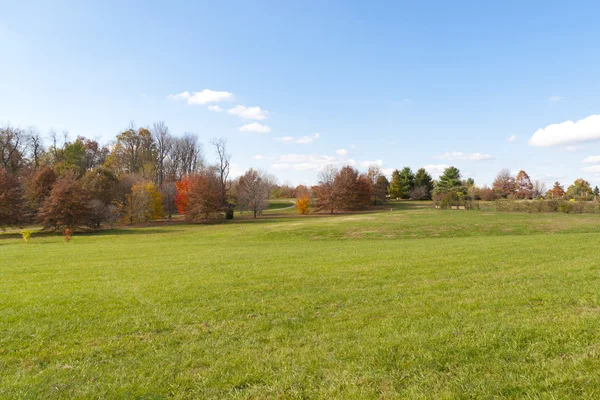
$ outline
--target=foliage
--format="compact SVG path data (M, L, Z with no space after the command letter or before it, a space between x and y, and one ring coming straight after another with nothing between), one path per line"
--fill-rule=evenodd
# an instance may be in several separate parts
M295 206L299 214L304 215L308 214L310 209L310 196L307 194L303 194L305 195L302 195L296 199Z
M27 245L29 242L29 240L32 234L32 232L31 231L27 229L24 229L20 231L22 238L25 242Z
M520 170L515 179L515 185L514 194L516 198L525 199L529 199L533 197L533 185L529 176L524 170Z
M94 226L93 215L90 206L90 195L82 186L81 181L77 179L76 173L71 171L66 171L64 175L59 178L53 186L51 192L45 200L40 209L38 217L39 222L43 224L46 229L62 229L67 228L74 230L85 227L90 227Z
M63 237L65 242L68 243L72 240L72 233L71 229L67 228L65 228L62 233Z
M569 198L579 199L586 200L590 199L593 193L592 189L589 182L581 178L575 180L573 184L568 187L566 194Z
M434 187L433 180L431 176L423 167L416 171L414 182L414 186L417 187L425 188L426 192L424 199L431 199L431 194Z
M189 176L189 189L187 195L188 202L183 211L187 220L195 222L202 222L216 219L222 217L224 213L222 195L222 184L220 174L216 168L207 167L194 174Z
M186 175L179 181L175 182L177 193L175 197L175 204L179 214L184 214L187 209L189 204L189 200L188 195L189 197L190 183L190 176Z
M493 188L502 198L507 198L515 193L515 179L510 173L507 169L503 169L497 174L495 179L493 183Z
M34 172L30 179L27 180L25 191L25 197L31 214L36 214L46 199L50 194L52 188L55 183L57 178L56 174L52 168L48 166L44 166Z
M164 215L162 201L162 195L155 184L151 182L144 182L133 185L131 194L126 196L125 213L126 220L130 223L146 222L150 220L162 218Z
M550 190L546 193L546 197L553 199L561 199L565 194L564 188L563 187L559 182L555 182L552 189Z
M438 183L436 187L439 192L447 192L452 190L457 187L461 186L461 172L455 167L451 166L446 168L443 173L440 177Z
M492 189L488 187L484 187L479 189L479 194L478 194L480 199L486 201L493 201L497 199L497 192Z
M336 199L336 193L334 187L334 183L339 171L332 166L326 166L319 174L319 183L312 188L315 198L315 205L318 211L327 211L331 213L337 208Z
M496 201L496 211L505 212L545 213L561 212L568 213L594 213L600 211L597 202L591 201L584 201L572 202L558 199L536 200L516 200L502 199Z
M25 214L23 198L23 189L20 181L17 176L13 175L4 169L0 169L0 227L15 226L21 225L25 220Z

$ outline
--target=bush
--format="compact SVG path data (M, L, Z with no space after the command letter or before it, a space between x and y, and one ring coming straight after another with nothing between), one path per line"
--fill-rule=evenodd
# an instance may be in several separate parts
M23 229L20 233L22 237L26 244L28 244L30 237L32 233L31 231L27 229Z
M308 214L310 205L310 198L308 194L306 194L301 196L296 199L296 203L295 205L298 212L298 213L303 215Z
M599 208L598 203L591 201L572 202L561 200L520 200L500 199L495 202L496 207L496 211L505 212L516 212L539 213L563 212L564 213L590 213L597 212Z
M493 189L485 188L483 188L479 190L479 198L484 201L493 201L497 199L498 197L496 193Z

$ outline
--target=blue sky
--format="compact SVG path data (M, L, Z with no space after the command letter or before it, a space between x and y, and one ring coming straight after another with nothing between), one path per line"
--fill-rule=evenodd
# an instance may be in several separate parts
M525 170L535 179L568 183L581 176L600 186L600 142L600 99L599 2L408 2L273 2L121 2L41 2L0 0L0 121L23 127L35 125L43 132L54 129L109 141L132 121L143 127L163 119L175 135L194 131L205 145L213 136L227 137L236 174L249 167L262 168L291 183L315 183L318 169L327 163L350 163L363 170L370 163L378 163L385 169L425 166L435 174L445 165L453 165L480 184L491 183L499 169ZM204 146L208 161L213 159L211 149Z

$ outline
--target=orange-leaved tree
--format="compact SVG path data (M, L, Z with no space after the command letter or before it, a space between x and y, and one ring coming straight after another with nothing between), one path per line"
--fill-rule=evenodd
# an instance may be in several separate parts
M176 181L175 184L177 190L177 194L175 196L175 204L179 214L185 214L189 203L190 179L189 175L185 175L180 181Z
M310 197L308 193L304 193L299 196L296 200L296 201L295 205L298 212L300 214L304 215L309 213L310 203Z

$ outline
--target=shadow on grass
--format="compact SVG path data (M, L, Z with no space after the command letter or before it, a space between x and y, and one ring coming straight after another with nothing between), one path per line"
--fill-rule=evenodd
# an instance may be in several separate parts
M181 231L178 229L169 229L149 227L141 227L128 227L110 228L97 230L93 230L81 232L77 232L73 234L74 237L103 236L116 236L142 234L152 234L175 233ZM37 231L32 233L30 240L34 240L35 238L54 237L61 237L63 233L56 231ZM0 233L0 241L12 239L22 239L21 233L15 232L10 232L8 233Z

